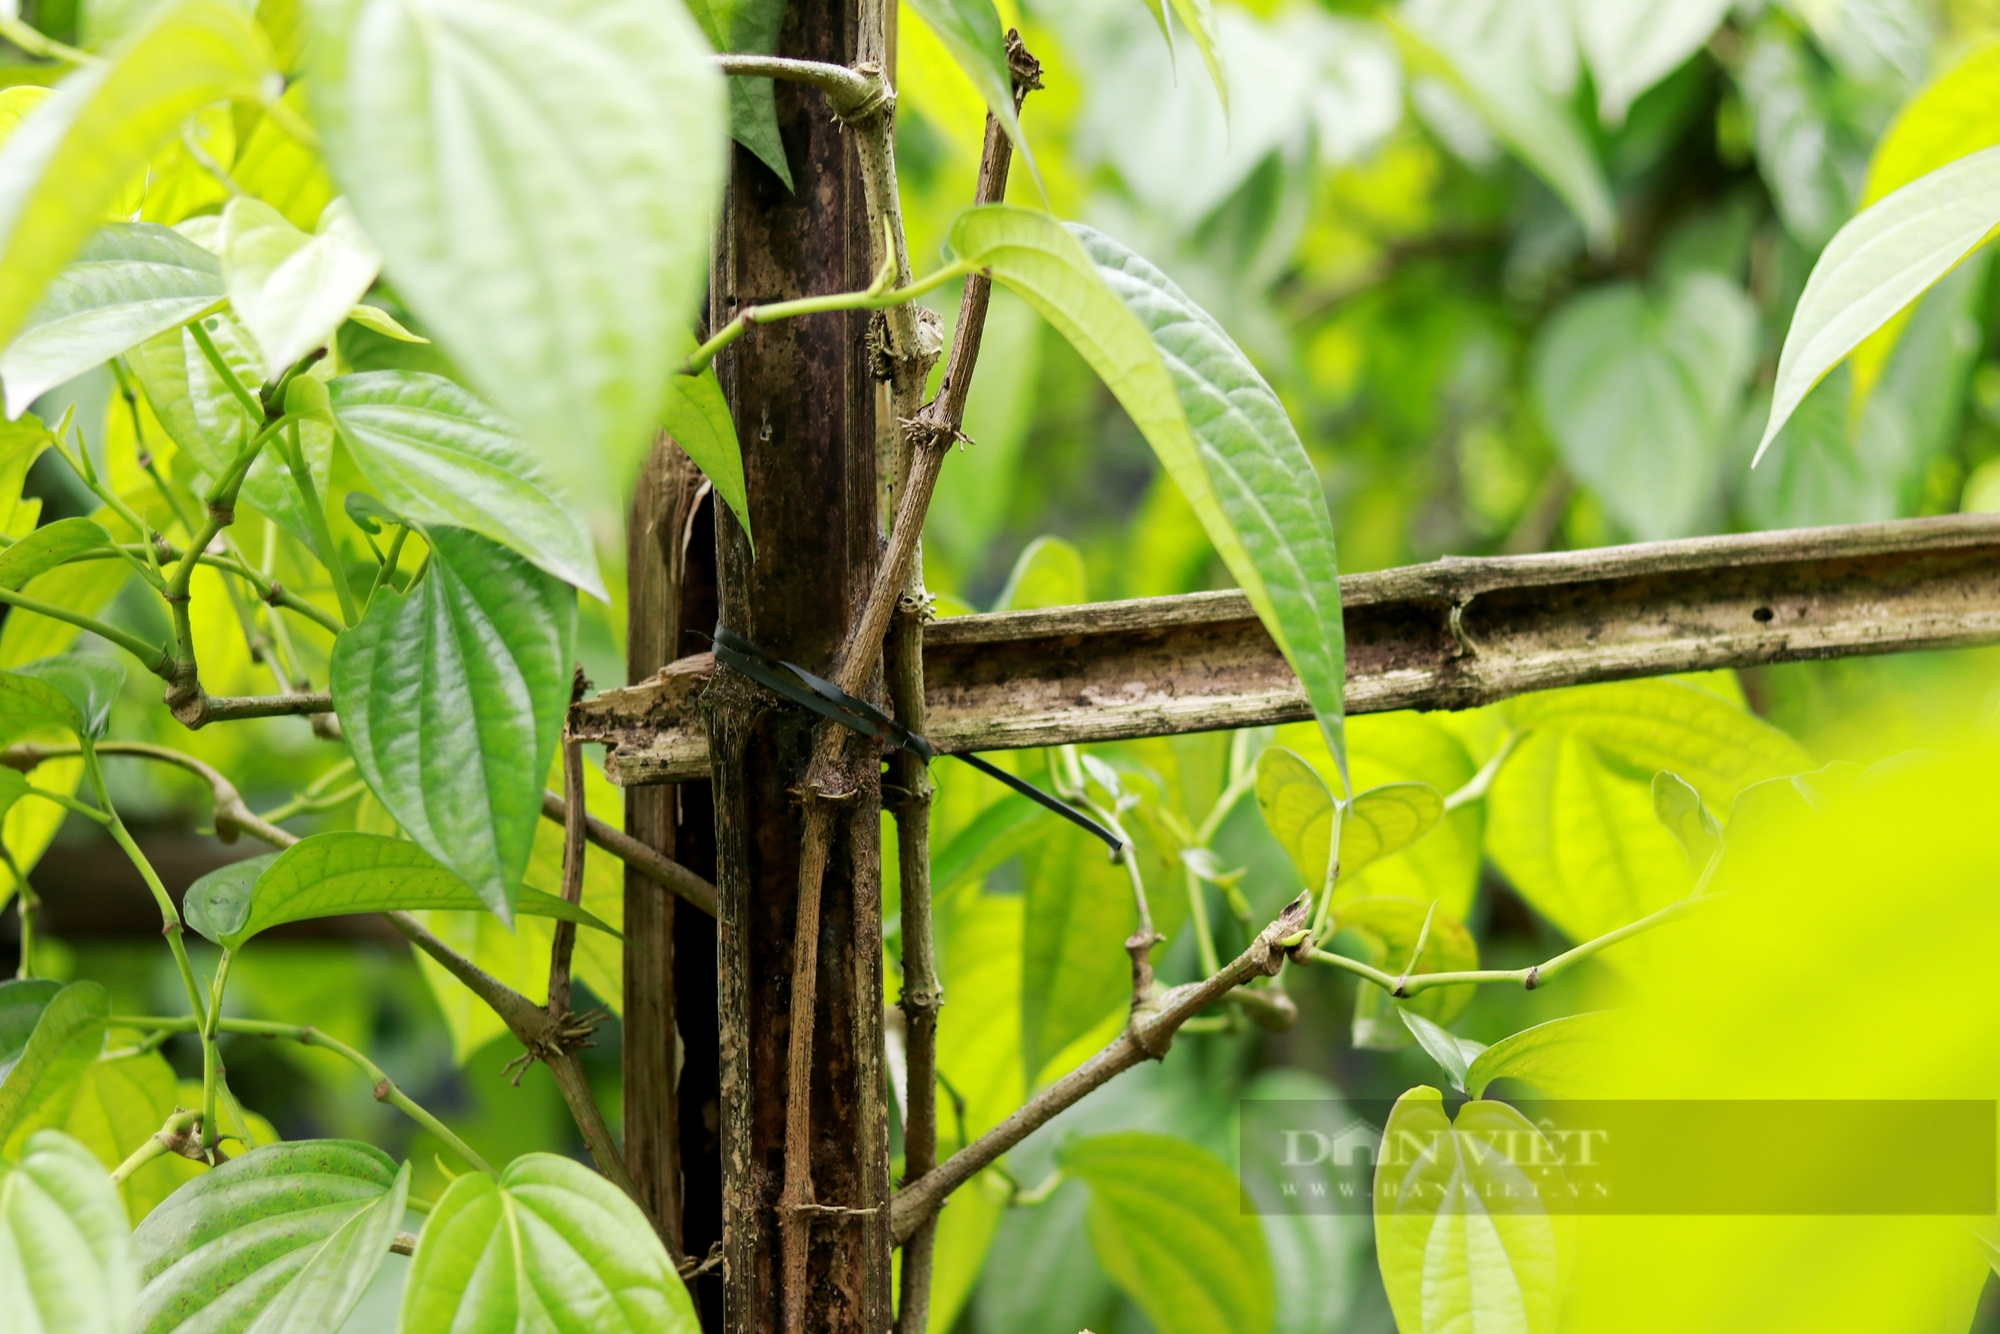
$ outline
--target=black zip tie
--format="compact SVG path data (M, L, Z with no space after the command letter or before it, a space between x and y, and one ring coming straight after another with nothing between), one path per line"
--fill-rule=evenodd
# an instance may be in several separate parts
M712 641L717 660L780 695L854 731L931 763L939 753L932 743L871 705L796 665L773 656L718 623ZM1115 858L1125 849L1125 840L1081 811L972 753L953 755L1104 841Z

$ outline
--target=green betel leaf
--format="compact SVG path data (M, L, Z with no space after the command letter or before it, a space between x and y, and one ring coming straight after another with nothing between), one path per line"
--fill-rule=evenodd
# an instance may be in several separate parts
M362 1297L403 1220L410 1170L371 1146L347 1140L287 1142L254 1150L192 1180L155 1209L135 1230L133 1247L143 1283L131 1327L133 1334L201 1334L254 1330L259 1334L333 1334Z
M1610 1016L1604 1011L1563 1017L1513 1034L1485 1049L1472 1062L1460 1088L1474 1098L1480 1098L1491 1081L1501 1078L1520 1080L1548 1097L1574 1097L1588 1094L1587 1075L1608 1056L1607 1031Z
M336 640L331 667L332 693L359 770L379 800L416 842L473 886L485 904L509 922L541 812L542 792L570 696L571 653L576 621L575 592L513 552L471 532L443 527L426 530L433 551L424 576L406 593L380 589L361 621Z
M1393 975L1469 971L1479 968L1478 947L1467 928L1441 908L1416 900L1385 897L1363 897L1337 903L1333 923L1336 932L1354 931L1367 944L1371 964ZM1352 1043L1360 1049L1391 1050L1409 1046L1410 1033L1392 1011L1410 1010L1438 1025L1449 1024L1470 1003L1475 988L1469 985L1440 986L1421 991L1406 1000L1394 1000L1374 984L1363 983L1358 987L1352 1027ZM1425 947L1412 968L1412 956L1420 937Z
M41 1010L30 1036L0 1083L0 1159L18 1159L28 1138L38 1130L62 1124L81 1075L103 1049L105 1024L110 1008L105 988L93 982L76 982L63 987Z
M1741 395L1755 360L1757 310L1737 285L1714 273L1695 271L1655 296L1633 283L1608 284L1575 297L1547 322L1536 341L1533 365L1536 401L1567 465L1595 493L1619 524L1640 539L1684 537L1696 530L1714 503L1725 446L1739 427Z
M326 208L313 235L298 229L268 202L240 196L224 207L219 238L222 272L234 312L250 332L262 356L262 379L275 380L286 368L328 341L372 283L381 267L381 258L345 201L337 199Z
M1216 324L1145 261L1087 229L1066 230L1047 216L1002 205L968 210L953 227L952 248L1019 294L1073 345L1110 388L1157 454L1302 681L1335 755L1344 756L1341 723L1344 646L1331 524L1316 476L1275 396Z
M36 731L53 728L79 733L85 731L85 721L72 697L56 684L19 671L0 671L0 745L8 744Z
M681 5L643 0L496 0L470 8L425 0L325 0L315 8L308 84L328 161L384 258L394 289L458 365L518 426L574 494L598 494L605 477L627 477L656 431L678 347L706 280L711 233L726 166L725 94L699 30Z
M1513 1162L1496 1146L1539 1143L1551 1164L1557 1157L1535 1126L1506 1104L1474 1101L1461 1108L1455 1125L1445 1116L1439 1091L1420 1085L1401 1096L1385 1125L1375 1179L1375 1224L1378 1261L1398 1328L1409 1331L1453 1330L1463 1334L1545 1334L1555 1329L1560 1290L1561 1238L1549 1204L1562 1198L1561 1168Z
M1146 434L1297 675L1343 774L1347 766L1343 725L1345 649L1333 528L1319 478L1279 399L1226 332L1153 265L1109 238L1076 224L1070 227L1101 278L1139 321L1167 371L1181 410L1180 433ZM1135 422L1145 423L1121 395ZM1171 412L1159 418L1171 428Z
M148 159L199 110L224 99L256 100L270 65L265 43L242 8L216 0L187 0L165 7L102 62L80 68L31 110L0 148L0 344L11 344L50 284L77 253L123 189L146 168Z
M661 425L710 481L718 498L726 505L755 545L751 529L741 451L733 419L711 364L696 376L673 376L662 412ZM691 335L684 344L691 351L694 345Z
M264 423L252 417L201 351L189 330L172 330L135 348L128 359L158 420L179 447L211 479L219 477ZM267 447L253 463L240 494L240 503L278 522L288 535L317 553L312 530L281 450ZM262 358L247 328L227 313L208 317L202 323L241 387L254 398L263 384ZM299 427L318 496L327 496L331 469L333 432L326 424L310 420Z
M1320 773L1296 753L1277 745L1265 749L1257 760L1256 795L1267 827L1291 858L1305 886L1316 895L1327 885L1331 869L1329 862L1338 810L1334 797Z
M1444 1070L1455 1088L1462 1093L1467 1091L1468 1072L1475 1060L1487 1050L1486 1045L1469 1039L1460 1038L1413 1011L1403 1007L1399 1012L1400 1017L1418 1043Z
M1663 770L1653 776L1652 789L1655 813L1680 844L1692 870L1699 873L1721 847L1721 828L1694 789L1676 774Z
M786 0L692 0L688 7L716 51L725 53L769 55L775 52ZM776 119L774 80L732 76L728 81L730 135L753 153L778 176L789 191L795 188Z
M1914 301L1988 238L2000 221L2000 147L1980 150L1927 174L1871 206L1841 228L1822 252L1799 300L1780 356L1771 414L1757 451L1758 459L1814 385L1869 336Z
M1376 861L1393 855L1426 836L1443 816L1443 796L1434 788L1423 782L1399 782L1360 792L1349 806L1342 820L1340 854L1342 878L1360 871Z
M357 831L336 831L311 836L281 853L247 859L203 876L187 891L186 922L204 936L235 951L260 932L288 922L368 912L487 909L487 903L467 883L410 841ZM569 920L614 935L619 934L587 910L540 891L523 887L515 907L521 913Z
M7 417L17 418L35 398L48 390L189 319L224 296L219 266L214 256L172 230L152 224L108 224L86 239L74 260L53 279L11 345L0 356L0 381L4 382Z
M534 1152L510 1162L498 1182L483 1174L462 1175L446 1191L426 1224L408 1272L400 1329L410 1332L450 1329L543 1330L553 1334L698 1334L700 1324L685 1289L646 1217L623 1192L574 1160Z
M49 979L11 979L0 983L0 1080L4 1078L21 1056L44 1010L62 988L62 984Z
M1088 1226L1092 1244L1105 1270L1163 1334L1267 1334L1274 1316L1273 1275L1260 1220L1242 1210L1237 1176L1208 1152L1184 1140L1151 1133L1131 1132L1068 1140L1057 1153L1061 1167L1090 1186Z
M126 669L121 661L101 656L79 653L69 653L25 663L14 670L19 674L36 679L55 687L76 707L84 733L93 739L101 738L107 730L111 710L126 680Z
M130 1256L129 1230L120 1198L91 1152L58 1131L44 1130L29 1139L25 1157L0 1180L0 1312L5 1312L10 1328L66 1334L126 1334L136 1286Z
M110 549L114 543L110 535L101 525L89 519L76 517L57 520L38 528L20 541L0 552L0 586L17 591L33 578L86 553Z
M439 376L403 371L382 371L337 377L326 386L334 420L357 465L396 516L420 523L445 524L472 531L517 550L541 569L600 598L606 597L589 530L535 455L506 421L466 389ZM741 461L737 465L737 502L741 500Z
M909 0L909 5L945 46L1024 158L1039 185L1039 169L1019 125L1014 102L1012 81L1001 22L992 0Z

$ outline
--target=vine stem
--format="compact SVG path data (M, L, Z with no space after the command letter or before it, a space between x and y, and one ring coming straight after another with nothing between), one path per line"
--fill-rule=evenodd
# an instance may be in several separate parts
M205 1090L222 1078L218 1048L208 1030L210 1015L185 946L183 921L159 876L124 825L111 800L94 747L86 742L79 746L86 774L104 817L103 823L111 836L142 876L160 911L165 935L182 982L194 1018L190 1022L201 1035ZM203 1148L213 1148L212 1125L203 1125Z
M803 298L744 308L691 354L681 369L682 375L695 375L711 363L716 355L753 327L803 315L853 310L879 310L904 305L952 280L974 272L974 266L961 260L945 266L919 280L900 287L892 286L897 276L897 260L892 250L870 287L861 291Z
M1511 984L1531 991L1581 962L1618 943L1683 917L1715 899L1704 896L1691 896L1676 901L1644 917L1575 946L1539 964L1512 970L1471 970L1395 976L1360 961L1315 947L1309 951L1309 961L1348 972L1389 992L1393 996L1405 998L1436 987L1454 985Z
M93 65L101 63L101 58L46 36L18 17L0 14L0 36L31 56L74 65Z
M355 1065L369 1077L375 1099L397 1108L443 1141L455 1153L477 1170L497 1177L495 1169L439 1119L408 1096L379 1066L359 1051L312 1026L244 1019L216 1018L207 1026L214 1031L293 1041L303 1046L325 1048ZM112 1015L108 1026L147 1032L180 1032L199 1031L196 1020L184 1017Z
M150 1137L122 1162L109 1173L108 1180L115 1190L135 1172L154 1159L169 1153L179 1153L186 1142L188 1131L200 1120L200 1111L177 1109L166 1121L160 1130Z

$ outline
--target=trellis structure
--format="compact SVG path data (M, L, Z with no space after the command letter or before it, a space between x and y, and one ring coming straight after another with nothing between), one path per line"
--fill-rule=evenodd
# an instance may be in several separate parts
M589 835L626 858L624 1161L639 1197L685 1255L723 1257L693 1282L710 1330L925 1331L929 1223L946 1194L1046 1120L1122 1070L1163 1053L1181 1023L1277 965L1302 923L1281 917L1214 977L1152 995L1119 1039L943 1165L935 1164L934 1040L939 998L929 950L928 787L921 764L901 755L888 785L899 824L909 1081L905 1181L889 1180L878 837L886 783L875 747L714 665L705 636L717 623L894 711L946 753L1111 740L1308 718L1304 693L1241 594L1219 593L922 622L915 546L932 483L955 438L983 323L986 281L969 278L938 398L922 399L937 340L908 306L873 318L855 311L775 323L736 343L717 365L742 441L756 551L677 448L664 441L647 465L631 513L629 680L571 709L569 739L605 745L607 773L627 789L628 837L594 824ZM1513 558L1460 560L1343 579L1351 711L1467 707L1550 686L1815 658L2000 642L2000 518L1966 516ZM903 283L909 276L893 202L893 100L876 76L893 65L893 9L875 0L792 0L776 58L725 64L778 74L778 114L799 189L789 193L739 147L711 285L712 327L756 304L867 287L887 234ZM990 119L976 202L1003 196L1009 147ZM891 1253L906 1245L901 1310L891 1310ZM1033 84L1033 65L1016 51L1017 97Z

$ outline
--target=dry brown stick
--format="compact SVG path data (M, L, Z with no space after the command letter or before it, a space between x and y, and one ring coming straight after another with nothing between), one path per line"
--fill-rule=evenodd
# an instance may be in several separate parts
M811 1078L813 1025L815 1019L821 894L834 814L831 801L810 799L805 806L791 990L783 1186L779 1203L786 1329L799 1330L804 1328L807 1268L811 1223L816 1204L811 1177Z
M583 769L580 742L565 740L562 746L562 765L567 804L562 870L561 897L570 905L580 905L584 870L586 819L583 795ZM565 1015L570 1011L571 969L575 937L575 923L560 918L553 926L547 1008L552 1015Z
M936 971L929 872L929 816L932 800L927 766L920 758L899 751L893 763L897 783L903 790L892 810L897 820L901 898L904 979L901 998L906 1028L905 1182L920 1180L935 1167L937 1146L936 1039L942 996ZM906 432L912 464L920 454L932 456L933 471L958 435L990 300L991 280L975 274L967 279L939 396L923 416L932 438L921 429ZM920 557L912 563L916 599L908 598L893 622L890 643L890 683L897 717L920 736L924 733L923 616ZM926 1334L936 1219L924 1219L907 1240L902 1263L897 1334ZM1004 199L1013 143L989 112L975 203L984 205ZM1016 84L1016 110L1035 80ZM1009 33L1010 50L1021 50L1017 33ZM906 481L904 497L915 488Z
M1206 1007L1229 998L1237 987L1254 977L1275 975L1288 954L1281 942L1303 934L1308 918L1310 901L1302 895L1264 929L1242 954L1210 978L1170 989L1134 1016L1123 1032L1082 1065L1038 1093L997 1126L955 1154L935 1170L896 1193L891 1202L892 1235L900 1245L940 1208L950 1193L966 1183L1035 1130L1120 1073L1165 1054L1177 1029Z

